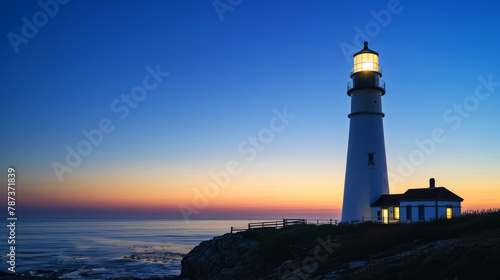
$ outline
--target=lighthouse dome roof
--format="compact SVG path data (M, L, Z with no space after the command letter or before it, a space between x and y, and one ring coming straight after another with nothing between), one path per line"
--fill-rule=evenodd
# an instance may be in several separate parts
M368 48L368 43L366 40L364 43L364 48L360 51L354 54L353 57L359 55L359 54L368 53L374 54L378 56L379 54L376 52Z

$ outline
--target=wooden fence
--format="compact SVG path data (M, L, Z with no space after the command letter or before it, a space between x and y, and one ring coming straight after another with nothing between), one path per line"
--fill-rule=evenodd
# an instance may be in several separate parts
M252 223L248 223L248 227L246 228L237 228L232 226L231 229L231 233L239 232L249 230L263 228L273 228L277 229L282 228L289 226L301 224L306 224L308 220L304 219L282 219L284 220L276 221L258 222Z
M315 221L317 222L309 222L306 224L323 225L327 224L334 225L339 225L341 221L340 220L328 219L319 219Z
M327 220L316 220L312 222L310 220L308 223L307 219L282 219L284 220L262 222L248 223L248 227L244 228L231 227L231 233L240 232L248 230L266 228L272 228L276 229L283 228L289 226L303 224L326 225L324 224L339 225L341 220L335 220L331 219Z

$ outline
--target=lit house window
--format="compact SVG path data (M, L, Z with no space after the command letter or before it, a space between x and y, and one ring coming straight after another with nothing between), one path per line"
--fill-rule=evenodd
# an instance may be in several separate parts
M394 218L395 220L399 220L400 218L400 208L398 207L394 207Z
M447 219L451 219L452 217L452 209L451 207L447 207L446 211L446 215Z

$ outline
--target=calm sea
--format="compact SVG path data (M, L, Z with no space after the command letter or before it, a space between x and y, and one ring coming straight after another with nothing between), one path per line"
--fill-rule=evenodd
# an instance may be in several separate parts
M188 223L180 219L79 219L75 220L57 219L21 219L17 221L16 236L16 272L31 271L35 275L40 275L45 271L60 271L63 277L71 279L104 279L112 277L131 276L142 278L161 276L172 276L179 275L181 267L180 262L182 255L187 253L202 241L228 232L231 226L244 227L250 220L192 220ZM5 226L0 232L1 252L1 270L7 272L7 238L9 234Z

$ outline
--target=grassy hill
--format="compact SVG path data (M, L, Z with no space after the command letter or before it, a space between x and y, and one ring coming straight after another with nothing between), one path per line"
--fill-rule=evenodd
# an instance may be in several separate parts
M300 225L277 230L273 229L255 230L238 233L241 237L259 242L259 246L255 249L255 253L265 259L274 268L274 276L283 273L281 277L285 279L308 279L316 277L320 279L461 279L500 279L500 211L495 213L467 215L447 220L437 220L432 222L405 224L392 224L388 225L372 223L336 226L330 225ZM292 278L298 274L300 278ZM283 266L281 270L275 268Z

